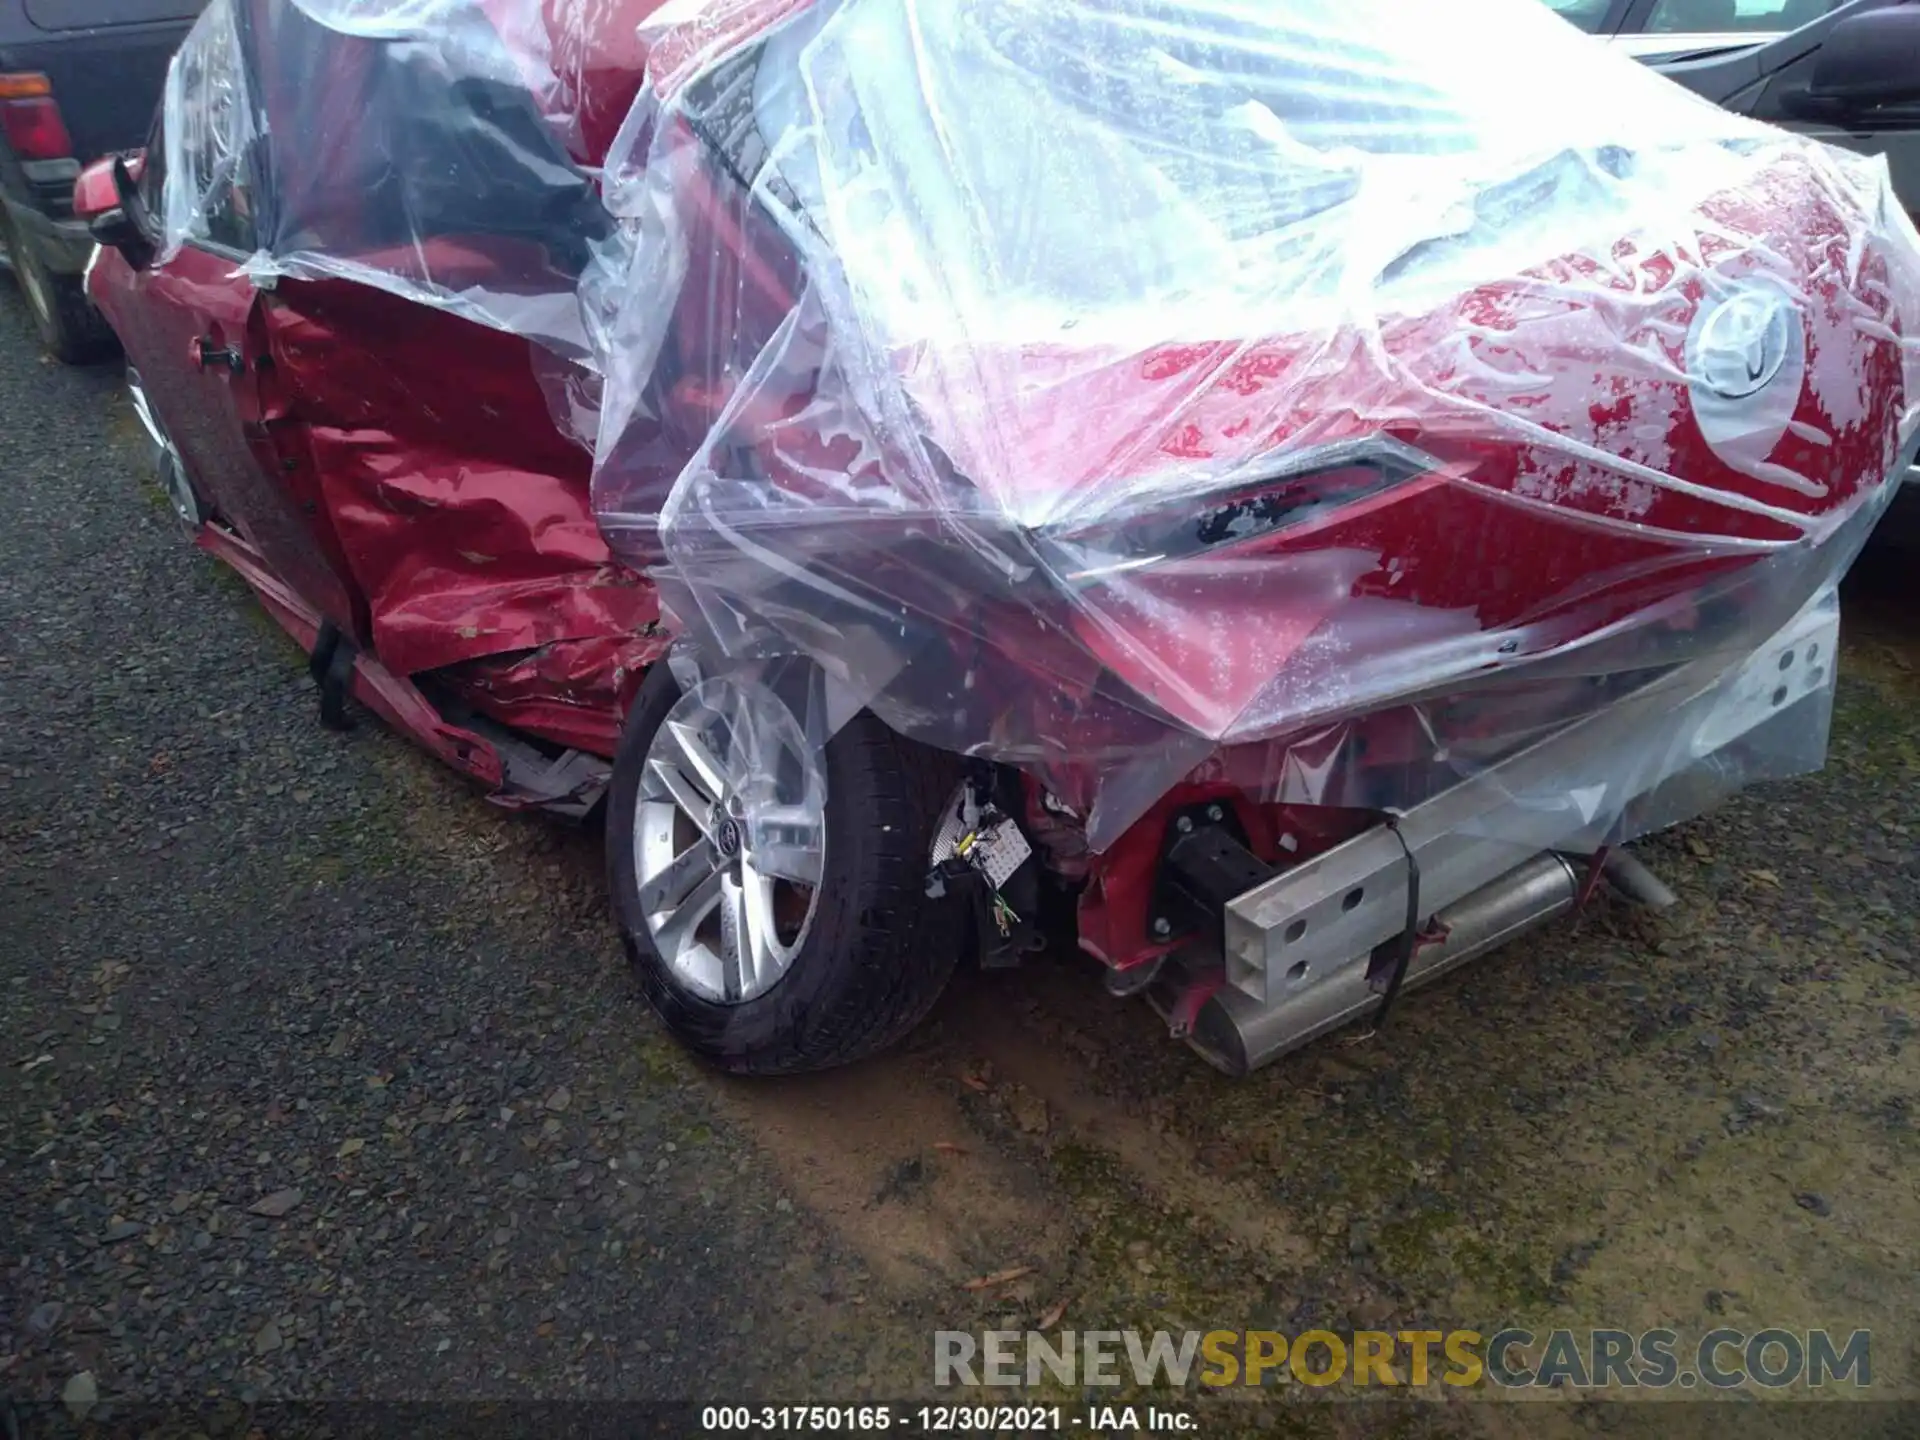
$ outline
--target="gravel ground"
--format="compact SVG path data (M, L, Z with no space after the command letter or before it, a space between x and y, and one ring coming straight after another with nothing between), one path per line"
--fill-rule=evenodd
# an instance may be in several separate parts
M321 730L299 656L220 567L192 551L140 472L138 435L113 373L68 371L0 346L0 725L0 1085L0 1372L10 1393L49 1398L83 1371L103 1396L851 1398L925 1391L932 1329L1051 1318L1076 1326L1532 1325L1872 1327L1881 1388L1915 1393L1920 1310L1914 1025L1920 1014L1920 678L1900 573L1857 596L1832 765L1821 777L1766 789L1644 849L1684 900L1663 916L1606 911L1528 939L1410 1002L1390 1034L1362 1048L1326 1043L1237 1086L1208 1073L1138 1006L1109 1001L1073 956L961 982L930 1028L899 1053L851 1072L762 1086L723 1081L686 1062L640 1005L609 929L592 837L501 812L369 720L344 737ZM1515 1432L1512 1406L1403 1415L1403 1433ZM1344 1432L1376 1407L1318 1406L1313 1427ZM0 334L23 332L18 299L0 291ZM1018 1266L1028 1272L984 1289L965 1281Z
M457 1395L483 1390L673 1397L699 1392L715 1354L763 1381L783 1374L822 1291L780 1282L822 1249L746 1147L718 1130L702 1087L662 1074L651 1029L618 961L588 869L556 859L577 836L493 813L369 722L344 742L321 733L297 654L222 571L196 555L138 477L136 430L114 373L64 371L7 344L0 359L0 842L10 943L5 948L7 1311L1 1345L18 1384L42 1392L87 1369L105 1392L172 1398L215 1386L272 1394ZM0 319L10 338L25 325L11 296Z

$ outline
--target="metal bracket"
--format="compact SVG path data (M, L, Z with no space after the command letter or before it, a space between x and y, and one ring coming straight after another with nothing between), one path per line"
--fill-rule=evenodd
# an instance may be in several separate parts
M1149 933L1155 942L1191 937L1206 940L1217 946L1223 942L1225 906L1234 898L1272 878L1277 870L1247 849L1245 833L1231 806L1221 800L1183 807L1171 817L1163 841L1161 861L1149 905Z
M1224 951L1229 985L1261 1004L1280 1001L1298 977L1331 973L1405 932L1410 854L1418 858L1423 911L1440 911L1550 849L1588 853L1608 837L1588 834L1580 806L1569 798L1589 788L1644 791L1660 778L1641 761L1649 728L1663 716L1695 706L1692 755L1711 753L1699 737L1709 735L1715 747L1729 743L1796 701L1817 694L1837 640L1837 618L1830 607L1814 605L1790 622L1731 674L1718 656L1677 668L1458 784L1401 815L1395 831L1380 825L1276 875L1226 904Z

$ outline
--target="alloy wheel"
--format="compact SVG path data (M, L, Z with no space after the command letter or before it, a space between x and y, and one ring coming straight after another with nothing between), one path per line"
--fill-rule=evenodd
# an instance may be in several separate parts
M198 529L207 519L204 507L188 476L183 459L154 413L137 370L129 365L126 376L129 395L135 414L152 442L155 477L166 495L172 509L189 528Z
M684 985L714 1002L738 1004L763 995L789 971L812 927L824 872L826 779L819 751L784 700L760 683L727 677L703 681L677 700L648 746L635 815L635 863L642 911L659 956Z

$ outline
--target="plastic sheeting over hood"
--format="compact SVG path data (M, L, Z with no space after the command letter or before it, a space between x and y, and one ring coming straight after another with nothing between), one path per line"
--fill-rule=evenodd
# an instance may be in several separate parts
M535 339L577 363L601 524L616 554L653 572L704 668L802 652L895 727L942 747L1022 764L1083 812L1101 845L1209 757L1258 752L1267 797L1316 804L1399 806L1667 666L1719 657L1728 669L1835 584L1883 503L1908 439L1920 248L1880 166L1725 114L1569 28L1533 0L1438 6L1423 0L634 0L217 0L176 65L166 116L168 238L208 237L241 192L256 273L349 276ZM1647 750L1676 774L1695 760L1682 708ZM1603 825L1649 777L1579 802Z

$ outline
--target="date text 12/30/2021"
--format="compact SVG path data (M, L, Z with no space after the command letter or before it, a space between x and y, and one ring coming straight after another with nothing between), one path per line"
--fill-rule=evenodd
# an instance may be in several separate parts
M700 1428L708 1433L898 1433L906 1435L1033 1433L1078 1433L1094 1435L1168 1434L1191 1433L1199 1429L1196 1415L1179 1407L1131 1405L1055 1406L870 1404L866 1405L725 1405L701 1407Z

